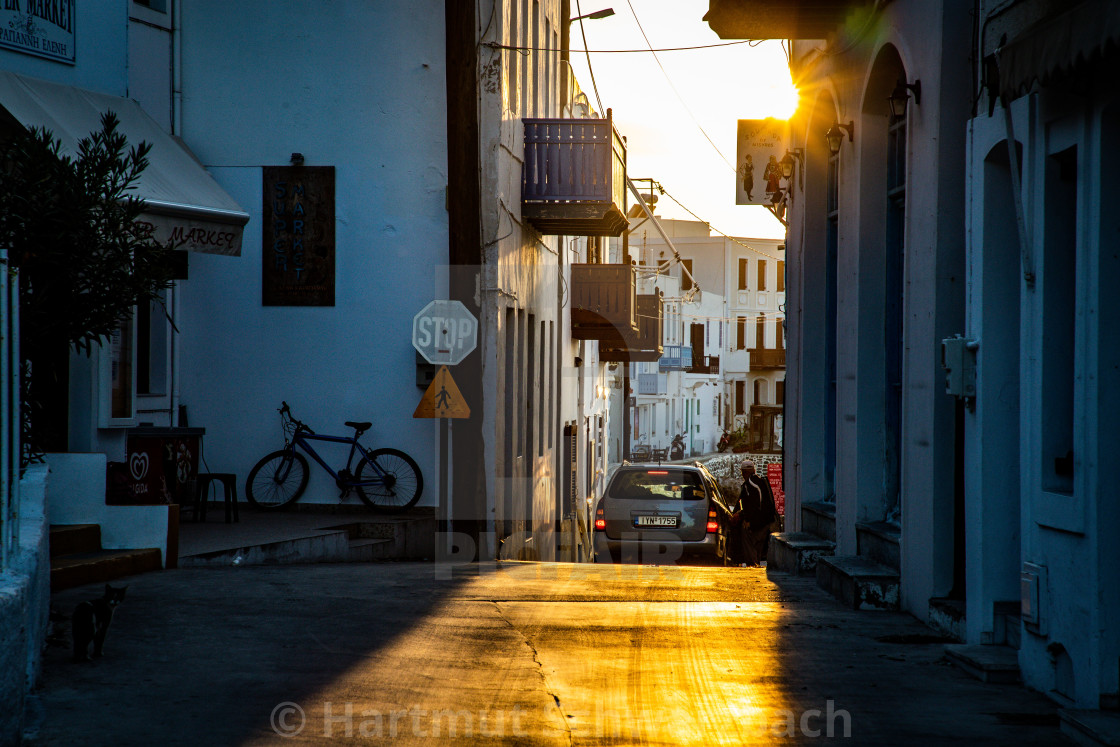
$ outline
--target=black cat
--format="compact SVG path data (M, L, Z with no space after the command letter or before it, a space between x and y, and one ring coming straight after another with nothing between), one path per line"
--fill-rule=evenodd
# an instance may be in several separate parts
M106 584L103 597L90 601L80 603L76 606L72 618L72 629L75 661L83 661L90 660L89 645L93 644L93 658L102 656L105 639L116 607L123 601L127 586L117 588Z

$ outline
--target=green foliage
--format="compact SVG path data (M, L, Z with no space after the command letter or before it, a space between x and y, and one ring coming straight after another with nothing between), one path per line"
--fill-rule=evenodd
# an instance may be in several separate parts
M30 128L4 144L0 157L6 172L0 186L0 241L9 245L12 264L21 269L21 344L35 346L64 342L84 351L108 339L116 328L131 316L133 306L155 299L159 291L170 286L170 248L155 241L135 221L145 207L134 194L135 183L147 165L148 142L128 147L125 135L117 131L118 120L111 111L102 115L102 129L81 140L76 157L60 154L60 144L47 129Z
M159 244L137 219L145 205L134 195L135 184L148 163L149 144L142 142L129 147L115 114L107 112L101 117L101 129L82 139L75 156L61 154L61 142L43 128L22 129L0 145L0 245L8 249L9 262L20 271L20 353L33 380L22 401L25 444L34 453L43 439L35 427L36 414L46 405L47 378L59 379L58 372L45 370L43 360L65 361L65 351L70 347L90 353L94 344L103 344L131 314L135 305L149 303L172 284L170 266L172 247ZM66 396L55 389L49 396Z

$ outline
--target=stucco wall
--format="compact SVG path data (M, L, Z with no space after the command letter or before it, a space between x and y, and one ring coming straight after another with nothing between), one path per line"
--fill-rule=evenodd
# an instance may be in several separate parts
M447 168L443 3L430 0L407 4L348 2L315 4L258 0L234 4L212 0L182 5L183 137L219 182L250 215L240 258L192 254L189 279L181 283L182 398L192 425L207 428L203 455L210 470L236 473L243 480L258 458L283 445L277 409L285 399L298 417L322 433L345 434L344 420L373 420L366 445L398 447L414 456L427 479L435 476L434 446L438 421L412 419L420 398L411 335L412 317L430 300L447 296L437 269L448 257ZM306 166L335 166L336 260L334 307L262 306L262 165L286 166L293 151L303 153ZM314 466L304 502L338 503L340 494L328 474ZM328 462L340 467L346 453L329 447L322 450ZM420 505L435 503L434 480L428 479Z
M0 571L0 704L0 744L18 744L22 732L26 693L37 683L41 668L41 654L47 631L50 598L48 524L46 510L47 469L44 465L31 466L20 482L20 517L18 530L19 540L9 567Z

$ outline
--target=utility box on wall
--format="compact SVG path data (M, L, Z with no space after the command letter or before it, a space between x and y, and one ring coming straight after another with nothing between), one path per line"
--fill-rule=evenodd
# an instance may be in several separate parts
M946 393L963 398L972 398L976 396L976 352L980 344L975 340L956 335L942 340L942 365L946 372Z

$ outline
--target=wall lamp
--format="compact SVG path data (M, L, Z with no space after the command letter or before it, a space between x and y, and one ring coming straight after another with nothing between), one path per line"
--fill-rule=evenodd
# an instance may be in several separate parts
M578 16L569 19L569 23L579 20L584 19L596 20L612 16L616 13L612 8L607 8L590 13Z
M906 113L908 101L912 91L914 100L916 105L920 105L921 91L921 84L919 79L912 84L905 83L905 79L899 79L898 83L889 97L888 100L892 116L897 119L904 117Z
M834 154L838 154L840 150L845 130L847 133L849 142L854 142L854 121L850 121L846 124L840 123L836 123L826 132L825 136L830 153Z
M305 159L302 153L298 152L292 152L290 158L290 163L295 166L300 166L304 164Z
M785 155L779 162L780 172L783 178L789 179L793 176L795 164L794 158L795 156L802 169L804 168L804 152L802 148L795 148L787 151Z

